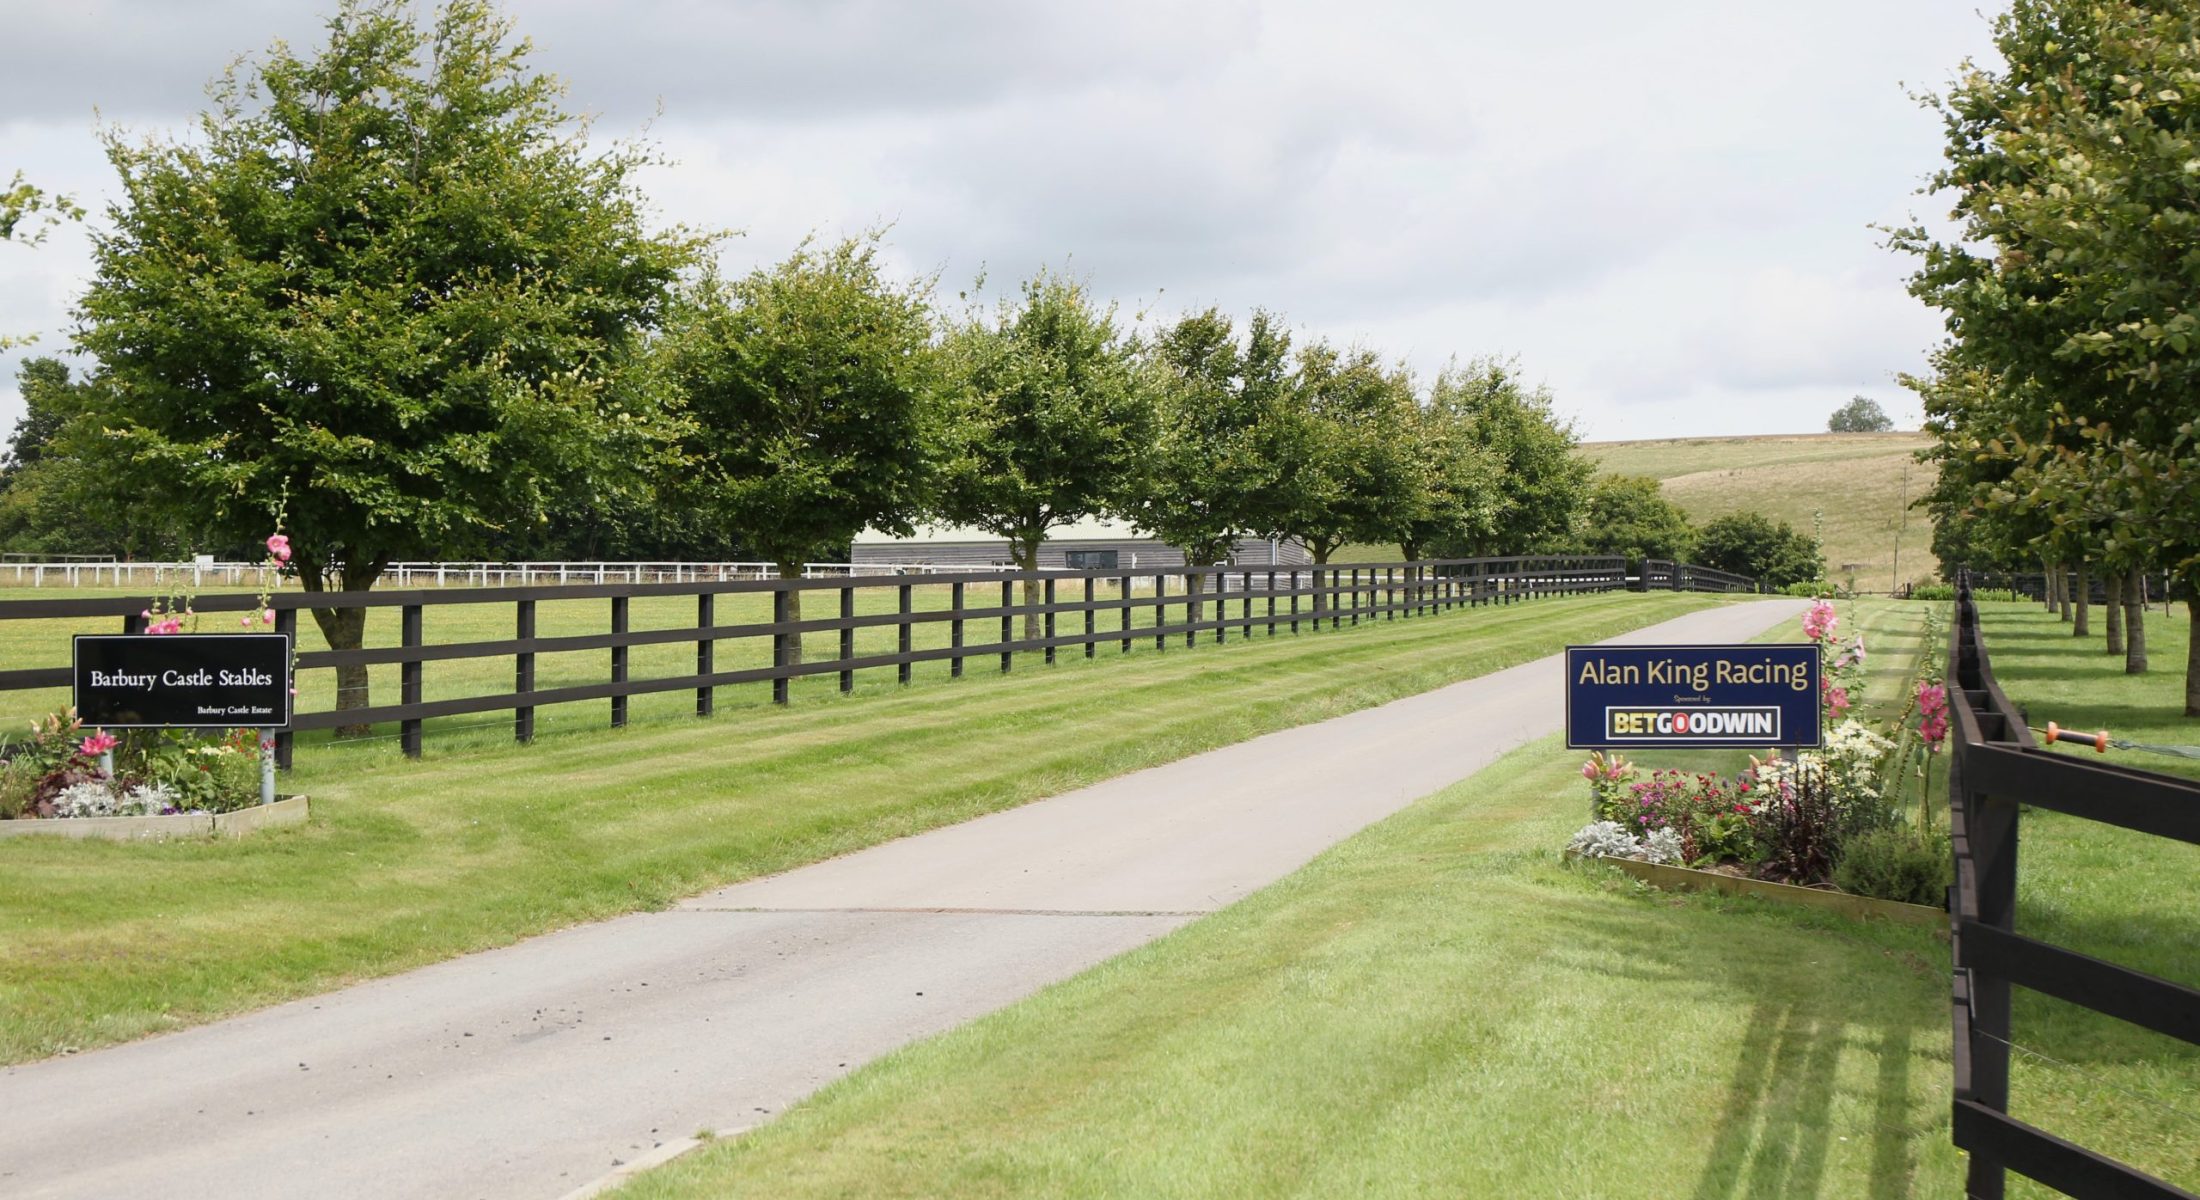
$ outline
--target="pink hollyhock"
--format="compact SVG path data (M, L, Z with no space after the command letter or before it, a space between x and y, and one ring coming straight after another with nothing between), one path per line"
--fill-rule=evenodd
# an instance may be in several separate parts
M267 608L261 614L263 623L268 624L273 624L276 619L275 609Z
M1810 608L1803 619L1803 629L1807 637L1815 641L1823 641L1833 635L1838 625L1838 619L1833 604L1827 600L1817 600Z
M277 533L268 537L266 544L268 551L280 562L288 563L292 553L289 540L285 534Z
M1831 687L1827 693L1828 704L1834 716L1838 717L1844 714L1850 705L1850 699L1846 688L1840 687Z

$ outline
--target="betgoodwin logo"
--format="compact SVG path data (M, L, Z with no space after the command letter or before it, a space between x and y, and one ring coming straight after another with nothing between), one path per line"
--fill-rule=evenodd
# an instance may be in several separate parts
M1763 739L1775 743L1780 735L1780 710L1776 707L1612 706L1605 708L1605 735L1612 741Z

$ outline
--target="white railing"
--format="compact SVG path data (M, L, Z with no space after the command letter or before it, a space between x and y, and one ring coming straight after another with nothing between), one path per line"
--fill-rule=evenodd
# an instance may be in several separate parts
M776 562L605 561L449 562L392 562L381 577L383 587L461 587L596 583L664 583L777 578ZM254 586L260 581L261 562L193 561L94 562L90 561L0 562L0 586L33 587L203 588ZM804 563L803 577L818 578L887 574L933 575L986 568L934 564Z

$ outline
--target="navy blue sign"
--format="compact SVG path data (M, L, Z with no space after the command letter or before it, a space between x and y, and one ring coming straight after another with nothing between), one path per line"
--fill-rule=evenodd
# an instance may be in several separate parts
M124 728L282 728L292 719L289 680L290 640L287 634L78 635L74 636L73 700L85 727Z
M1634 747L1757 748L1820 745L1820 650L1808 643L1719 646L1572 646L1566 652L1568 747L1605 749Z

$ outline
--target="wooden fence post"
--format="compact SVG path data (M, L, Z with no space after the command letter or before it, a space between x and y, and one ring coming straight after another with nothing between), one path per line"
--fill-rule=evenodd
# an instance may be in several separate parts
M294 758L295 734L287 728L276 733L275 757L277 766L286 770L292 767ZM285 608L277 611L276 631L289 636L294 654L297 648L297 609ZM295 688L297 682L294 671L290 686ZM294 696L292 707L294 716L298 707ZM137 632L142 632L142 622Z
M1129 654L1133 645L1130 633L1133 623L1131 599L1132 581L1131 576L1118 576L1119 598L1122 602L1119 624L1122 635L1119 649L1122 654Z
M1084 629L1085 637L1083 656L1089 659L1096 656L1096 642L1094 637L1096 626L1096 613L1092 606L1094 602L1095 592L1095 578L1087 574L1084 580Z
M951 611L953 615L950 624L950 647L957 652L950 657L950 678L961 678L964 673L964 658L959 652L964 645L965 635L965 583L958 581L951 584Z
M847 586L839 588L839 615L843 622L839 632L839 659L844 664L852 662L855 657L855 628L849 623L855 616L854 588ZM853 692L855 672L852 668L844 666L839 673L839 689L843 695Z
M515 691L524 694L535 690L535 653L524 649L515 655ZM536 601L522 600L516 604L515 637L530 643L536 636ZM515 741L524 744L532 741L535 734L535 709L531 704L515 708L514 733Z
M775 672L782 672L791 665L792 635L783 629L775 629L772 635L772 661ZM778 627L788 622L791 594L785 586L773 588L773 624ZM782 673L775 673L772 680L773 702L782 706L790 702L790 678Z
M1166 635L1158 631L1165 627L1166 598L1166 575L1158 573L1154 576L1155 587L1154 616L1154 626L1157 631L1154 637L1156 651L1166 650Z
M623 635L629 631L629 597L616 595L611 601L611 632L615 635ZM624 645L614 645L611 649L611 682L615 685L628 682L629 648ZM628 698L623 692L611 696L611 725L616 728L626 725L628 716Z
M697 595L697 623L699 634L696 646L696 668L698 676L708 676L714 672L714 640L709 631L714 624L714 593L702 592ZM698 717L708 717L714 712L714 688L707 684L697 686L695 694L695 710Z
M1001 583L1000 596L1000 642L1005 648L1013 639L1013 595L1015 583L1005 580ZM1013 652L1005 649L1000 652L1000 671L1007 674L1011 669Z
M408 657L400 665L401 703L408 706L421 704L422 699L422 663L415 657ZM408 649L417 649L422 645L423 608L417 604L407 604L401 608L401 644ZM405 757L418 758L422 753L422 721L415 716L401 721L401 743Z
M898 586L898 612L901 619L897 625L897 642L898 652L905 657L912 653L913 639L913 622L910 618L913 608L913 586L905 583ZM897 677L898 682L905 685L911 682L913 664L906 660L898 664Z
M1044 663L1049 666L1055 665L1057 661L1056 645L1057 625L1054 607L1056 603L1056 580L1051 575L1043 581L1043 604L1046 609L1043 625L1044 631Z

